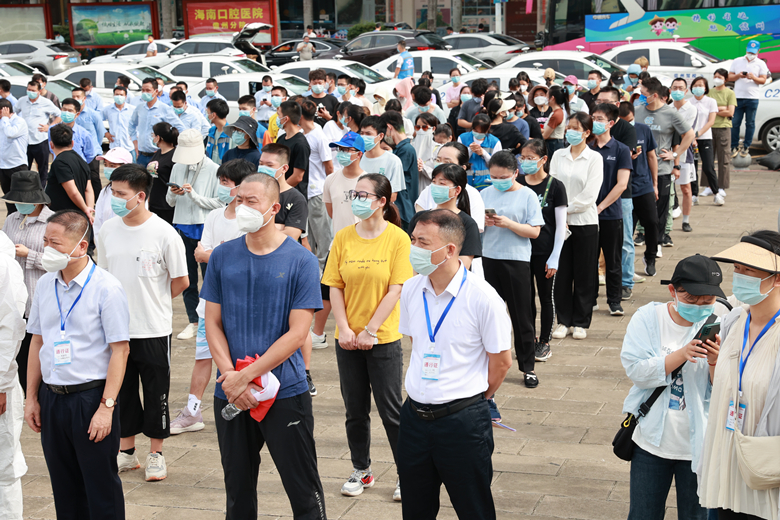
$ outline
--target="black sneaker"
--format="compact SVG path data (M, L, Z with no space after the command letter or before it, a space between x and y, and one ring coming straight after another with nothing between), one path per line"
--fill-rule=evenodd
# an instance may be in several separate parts
M621 300L623 301L630 300L632 296L632 288L627 287L623 286L622 289Z
M641 246L645 244L645 237L644 233L637 233L637 234L634 240L634 245L637 246Z
M610 313L610 315L615 316L622 316L624 315L624 311L620 303L609 303Z
M645 273L649 276L655 276L656 274L655 259L648 261L646 257L643 256L643 263L645 267Z
M682 225L682 231L685 232L692 232L692 228L688 222L684 222Z
M532 373L525 373L524 378L524 383L526 387L531 388L535 388L538 386L539 382L538 378L535 373L531 372Z
M666 234L665 234L660 244L664 247L673 247L674 245L670 235Z
M551 357L551 351L549 343L538 341L535 344L535 360L538 362L543 362L547 360Z
M310 373L307 373L306 377L307 379L308 386L309 392L312 397L316 396L318 392L314 384L313 383Z

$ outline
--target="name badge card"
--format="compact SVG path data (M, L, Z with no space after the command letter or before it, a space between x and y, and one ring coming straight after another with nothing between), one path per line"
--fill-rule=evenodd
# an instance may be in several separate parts
M57 366L70 364L72 360L72 348L70 340L64 340L62 341L54 342L54 364Z
M422 373L422 379L427 380L438 381L440 372L441 355L429 353L423 354Z

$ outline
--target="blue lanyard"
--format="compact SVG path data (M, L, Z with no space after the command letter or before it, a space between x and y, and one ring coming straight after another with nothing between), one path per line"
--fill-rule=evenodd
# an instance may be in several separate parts
M435 336L438 332L444 320L452 306L456 297L453 296L443 312L434 330L431 327L431 323L427 301L425 294L425 291L423 291L424 306L428 332L431 343L435 343ZM466 280L467 274L468 271L464 268L463 278L459 288L459 293Z
M740 353L739 374L739 389L740 395L742 390L742 378L744 369L751 354L755 346L775 322L780 314L779 310L768 322L761 331L751 346L746 357L743 358L744 350L749 338L749 333L751 318L750 312L748 314L745 325L742 348Z
M70 314L80 299L82 295L85 288L89 282L94 272L96 267L94 262L87 278L78 295L71 306L71 307L67 314L63 318L62 310L58 294L57 281L55 278L55 294L59 312L60 316L60 320L61 334L64 338L65 330L65 323Z

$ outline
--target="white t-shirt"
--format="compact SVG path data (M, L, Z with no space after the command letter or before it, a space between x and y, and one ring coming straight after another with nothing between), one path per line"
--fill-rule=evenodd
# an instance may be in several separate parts
M694 97L689 100L689 104L693 105L696 108L698 116L694 130L699 131L707 122L711 113L717 113L718 111L717 102L712 98L706 95L700 100L698 100ZM712 139L712 133L709 128L704 134L699 135L699 139Z
M327 204L332 204L332 219L333 237L339 231L345 227L356 224L360 220L352 213L351 201L347 199L346 195L348 191L355 189L359 176L352 179L345 177L342 170L333 173L324 181L323 202Z
M93 225L93 228L95 236L95 243L97 244L99 240L99 235L103 225L106 222L116 216L111 206L111 197L112 193L110 183L100 191L100 193L95 208L95 217Z
M665 420L660 444L657 448L645 440L641 433L641 421L637 427L632 438L639 447L652 454L662 458L676 460L692 460L692 453L690 439L690 421L684 397L684 384L681 370L673 383L670 401L664 403L661 396L653 406L665 406L669 407ZM666 356L680 349L692 340L696 332L695 327L687 327L676 324L672 319L667 305L658 305L656 309L662 346L662 354Z
M158 50L155 42L152 42L148 44L147 48L147 52L155 52Z
M466 185L466 191L469 197L470 211L470 216L474 219L478 226L480 232L484 232L485 214L485 205L479 191L470 185ZM415 202L416 205L421 207L423 211L435 209L437 205L432 198L430 186L427 186L420 194L418 198Z
M272 107L274 106L264 105L260 106L262 101L270 101L272 96L270 92L265 92L262 88L255 93L256 109L256 116L258 121L264 122L268 122L270 117L277 111Z
M360 167L367 173L378 173L387 177L390 182L393 193L397 193L406 189L403 167L401 160L391 152L385 151L382 155L376 158L370 158L365 155L361 158Z
M212 250L222 243L241 237L245 234L239 230L236 219L226 219L225 214L227 207L211 211L207 216L204 223L204 228L200 242L205 250Z
M755 76L769 75L769 70L764 60L756 58L750 63L744 56L734 59L728 72L740 74L743 72L750 72ZM740 78L735 81L734 91L737 99L759 99L761 85L756 84L753 80L745 78Z
M171 280L188 275L184 243L174 228L154 213L148 220L139 226L128 227L120 217L107 221L102 227L98 244L99 267L106 269L120 281L127 295L130 313L130 338L154 338L170 335L172 331L172 312Z
M324 185L327 175L325 171L323 163L327 161L332 161L332 157L328 139L322 128L316 124L310 132L304 134L310 147L309 175L308 194L308 199L322 194Z
M338 142L349 131L347 128L341 129L338 125L335 120L331 120L326 123L323 128L326 138L328 143Z

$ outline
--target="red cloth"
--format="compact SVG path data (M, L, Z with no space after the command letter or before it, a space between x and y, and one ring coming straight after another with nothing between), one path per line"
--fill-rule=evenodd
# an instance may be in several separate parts
M270 372L259 377L255 378L252 382L259 386L263 389L262 394L259 399L255 396L259 403L257 407L250 410L250 416L258 422L262 421L275 401L280 386L277 378ZM261 357L257 355L253 358L248 356L243 359L236 360L236 370L240 371L246 368Z

